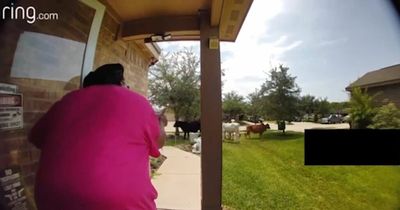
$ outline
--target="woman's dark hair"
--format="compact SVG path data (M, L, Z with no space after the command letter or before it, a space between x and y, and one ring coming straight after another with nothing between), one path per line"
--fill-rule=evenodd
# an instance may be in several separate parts
M124 70L124 68L121 64L117 63L115 64L106 64L89 73L85 78L83 84L83 88L88 87L94 85L104 85L111 84L121 86L124 80L123 74Z

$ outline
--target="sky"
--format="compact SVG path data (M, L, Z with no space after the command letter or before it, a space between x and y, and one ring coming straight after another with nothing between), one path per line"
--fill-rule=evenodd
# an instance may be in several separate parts
M223 93L234 91L245 97L261 87L268 77L270 69L281 64L290 68L289 74L296 77L296 82L301 89L301 95L310 95L338 102L348 100L348 94L344 88L367 72L400 63L400 19L388 0L348 0L344 1L326 0L254 0L236 42L221 42L221 66L225 71ZM199 42L170 42L158 43L164 52L174 51L187 47L192 47L195 52L199 53Z

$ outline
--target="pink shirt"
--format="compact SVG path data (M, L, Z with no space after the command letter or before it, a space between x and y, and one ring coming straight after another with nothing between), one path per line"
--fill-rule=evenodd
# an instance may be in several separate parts
M150 182L149 167L149 155L156 157L160 155L158 148L159 126L159 121L150 104L144 97L125 88L113 85L101 85L86 88L71 92L65 96L51 108L47 114L35 125L31 132L30 141L42 150L35 188L35 198L39 210L52 210L56 209L75 210L131 210L142 209L147 210L156 209L154 201L158 194Z

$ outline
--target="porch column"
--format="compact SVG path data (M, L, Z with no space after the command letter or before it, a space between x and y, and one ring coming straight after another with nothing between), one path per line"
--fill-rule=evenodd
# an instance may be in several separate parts
M219 31L218 27L210 27L210 12L203 10L199 11L200 19L200 39L201 65L201 124L202 146L201 164L202 198L202 210L221 210L222 166L222 113L221 90L221 76L220 55L219 42L217 45L217 49L209 49L209 42L210 38L219 38Z

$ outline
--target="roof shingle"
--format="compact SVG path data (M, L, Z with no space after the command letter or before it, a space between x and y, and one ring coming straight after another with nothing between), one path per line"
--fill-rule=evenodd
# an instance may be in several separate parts
M381 86L389 84L400 83L400 64L399 64L387 67L377 70L369 72L364 75L349 85L346 89L348 91L355 87L366 87L377 86Z

